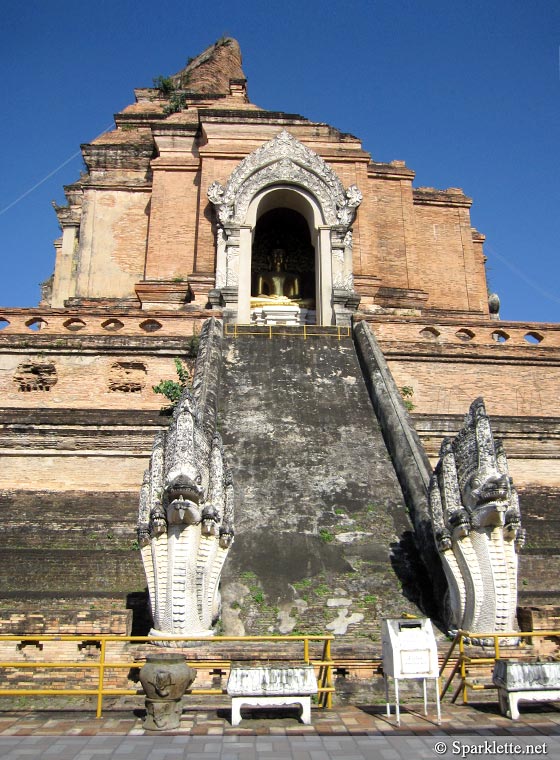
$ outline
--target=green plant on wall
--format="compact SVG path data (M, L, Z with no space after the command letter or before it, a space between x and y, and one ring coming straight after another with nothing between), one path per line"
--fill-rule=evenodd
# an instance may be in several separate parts
M168 102L163 109L164 114L168 115L179 112L186 106L186 93L180 91L179 87L175 83L171 77L164 77L160 75L153 78L153 87L158 90L165 98L168 98ZM186 73L180 86L187 87L189 79L189 74Z
M153 78L153 87L161 91L163 95L168 95L172 93L175 89L173 81L170 77L164 77L161 75Z
M399 389L403 400L404 404L407 411L412 412L415 407L412 401L412 397L414 396L414 389L410 386L403 386Z
M178 380L161 380L159 384L151 387L155 393L160 394L167 398L170 404L162 408L162 412L170 413L177 404L185 390L191 386L191 376L189 370L178 357L174 361L177 374Z
M179 112L185 107L186 103L186 94L184 93L174 91L171 95L169 99L169 103L163 108L164 115L168 115Z

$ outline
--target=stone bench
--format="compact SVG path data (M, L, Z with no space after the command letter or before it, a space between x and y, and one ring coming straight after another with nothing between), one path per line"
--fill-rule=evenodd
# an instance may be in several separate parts
M523 701L555 701L560 700L560 661L546 662L532 662L512 660L498 660L495 665L493 673L493 683L498 687L499 703L502 714L514 720L519 718L518 702Z
M282 707L292 705L300 705L302 710L301 719L304 724L311 724L311 695L317 694L318 688L313 666L309 665L297 665L275 664L260 665L232 664L227 686L227 694L232 697L232 726L238 726L241 720L241 705L260 707Z

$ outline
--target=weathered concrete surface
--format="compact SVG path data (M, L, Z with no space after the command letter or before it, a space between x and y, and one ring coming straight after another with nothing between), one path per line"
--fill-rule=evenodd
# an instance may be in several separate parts
M422 577L411 537L411 528L401 491L367 393L351 338L339 340L330 335L308 339L296 334L286 336L246 335L225 341L219 423L236 485L236 538L223 574L224 628L233 633L299 632L332 632L378 641L379 617L417 611L415 604L422 594L417 581Z
M371 328L364 322L359 322L354 331L357 350L369 395L381 427L386 445L397 474L415 530L415 541L433 585L434 613L443 616L442 606L448 586L434 541L428 505L428 487L432 469L428 458L405 407L402 397Z

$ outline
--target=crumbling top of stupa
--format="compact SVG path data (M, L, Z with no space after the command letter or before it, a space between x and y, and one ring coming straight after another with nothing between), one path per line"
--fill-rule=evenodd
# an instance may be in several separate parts
M230 90L230 80L246 80L242 67L242 59L240 47L236 39L228 37L223 37L194 58L189 60L186 67L171 77L175 88L197 93L228 94Z

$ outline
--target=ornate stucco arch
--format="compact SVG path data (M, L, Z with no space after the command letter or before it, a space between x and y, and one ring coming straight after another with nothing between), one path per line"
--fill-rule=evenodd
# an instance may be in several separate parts
M207 196L216 208L218 224L217 239L216 288L226 306L226 314L238 322L249 322L251 240L254 226L254 201L272 189L291 189L308 198L309 202L318 212L322 223L316 224L317 264L322 277L318 293L318 323L327 324L348 322L352 310L356 308L359 299L353 290L352 261L352 237L351 226L363 196L355 184L346 189L334 171L320 156L284 130L274 138L243 159L230 176L225 186L216 181L209 186Z

